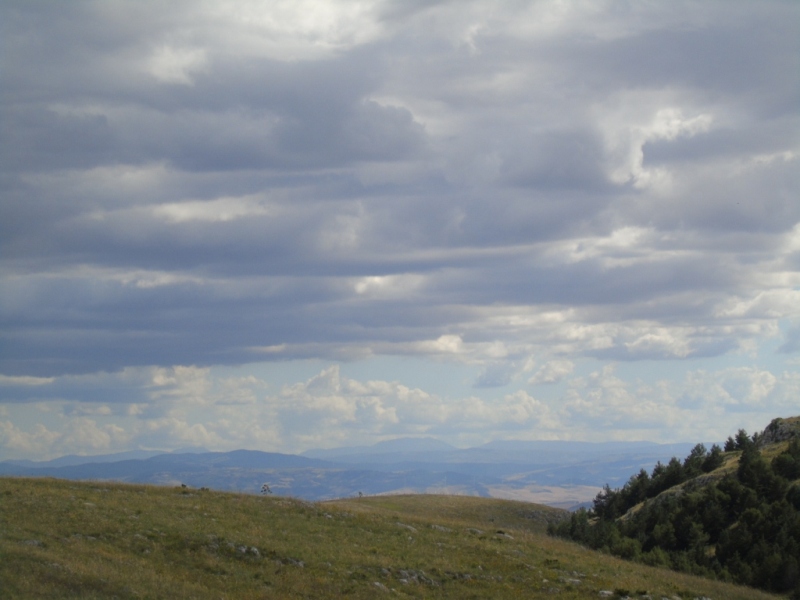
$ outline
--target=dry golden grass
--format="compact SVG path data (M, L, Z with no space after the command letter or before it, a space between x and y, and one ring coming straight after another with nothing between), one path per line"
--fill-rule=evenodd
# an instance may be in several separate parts
M684 598L755 599L774 597L765 593L621 561L545 535L546 521L559 514L554 509L525 503L455 496L384 496L314 504L278 497L263 497L176 488L36 479L0 479L0 597L18 598L372 598L395 596L410 598L597 598L601 590Z

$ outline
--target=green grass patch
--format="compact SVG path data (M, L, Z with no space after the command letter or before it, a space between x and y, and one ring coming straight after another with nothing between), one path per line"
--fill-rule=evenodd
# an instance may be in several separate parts
M189 489L44 479L0 478L0 589L4 598L29 598L374 598L394 596L409 598L597 598L601 590L645 591L653 597L753 599L774 597L764 593L650 567L628 563L544 534L548 522L561 517L562 511L528 503L455 496L382 496L322 503Z

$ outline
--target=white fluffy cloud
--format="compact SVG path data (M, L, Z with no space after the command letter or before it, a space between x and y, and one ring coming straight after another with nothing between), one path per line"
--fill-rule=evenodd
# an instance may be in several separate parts
M589 376L572 379L565 398L563 417L585 431L593 427L603 435L610 431L621 439L662 439L663 432L669 431L673 439L719 441L743 427L752 433L763 428L773 416L788 416L796 413L800 379L797 373L788 371L779 374L753 367L735 367L714 371L691 371L680 381L661 379L652 384L625 381L616 375L611 364Z
M775 415L790 415L800 392L800 376L795 372L772 373L758 368L729 368L718 371L690 371L682 381L663 379L650 383L625 381L610 364L585 376L575 376L573 363L556 359L542 366L534 377L539 384L566 383L563 391L544 398L525 390L476 396L446 397L394 381L353 379L343 376L338 365L327 367L311 378L274 389L258 377L235 377L190 367L150 369L139 381L139 401L119 405L83 400L40 400L34 404L10 405L0 421L0 457L9 458L32 456L43 458L72 453L93 454L139 448L168 450L195 446L224 450L252 448L298 452L313 447L368 443L406 435L433 435L459 445L476 445L496 439L646 439L656 441L694 440L719 441L742 426L754 431ZM48 424L34 423L34 413L48 414ZM130 381L130 373L118 373L116 379ZM14 424L13 419L33 424L26 428Z
M538 369L534 376L529 379L529 384L547 384L556 383L563 380L573 372L574 368L573 362L568 360L553 360L548 362Z
M3 422L2 451L11 456L28 453L48 456L69 452L92 454L119 448L136 447L171 449L189 446L200 446L229 449L244 447L280 448L298 450L350 440L374 441L400 435L433 434L453 439L485 441L508 430L513 432L556 428L556 418L551 408L522 390L487 400L476 397L446 398L393 381L372 380L364 381L343 377L335 364L306 381L284 386L279 390L270 392L266 383L253 377L214 377L205 369L182 367L150 369L139 385L139 401L119 406L87 401L93 386L84 386L85 400L40 401L36 408L56 414L49 429L39 425L25 432L8 421ZM120 416L124 417L124 429L115 424ZM15 412L23 413L26 405L15 406ZM119 373L120 386L127 374Z
M571 431L569 405L593 415L602 408L609 428L625 421L615 411L641 393L652 400L631 411L645 423L660 402L668 413L682 382L673 380L665 396L640 390L633 377L588 379L585 361L684 361L719 378L704 388L717 401L714 415L779 408L785 359L798 352L800 270L800 125L796 80L800 62L796 3L660 2L618 7L614 2L360 2L175 2L158 10L136 1L101 3L79 0L68 3L6 3L0 9L4 46L0 180L0 314L4 351L0 356L0 401L10 405L44 402L105 403L110 416L77 404L63 414L97 421L96 445L124 443L107 428L155 418L148 445L167 432L188 443L289 445L320 438L304 424L374 435L443 430L461 413L465 432L485 423L523 423L548 435ZM401 401L399 391L341 389L325 392L291 387L277 395L245 372L223 382L208 369L270 361L349 361L408 356L470 368L474 399L460 391ZM29 422L8 421L15 447L54 447L51 423L36 433ZM755 383L723 366L771 372ZM561 405L538 405L564 389ZM744 353L759 358L747 367L734 360ZM702 359L731 361L697 366ZM679 427L678 415L662 427Z

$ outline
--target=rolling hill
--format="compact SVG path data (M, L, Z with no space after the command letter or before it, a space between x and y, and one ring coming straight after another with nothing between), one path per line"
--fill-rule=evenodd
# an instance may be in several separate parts
M379 496L315 503L289 498L228 493L193 488L21 478L0 478L0 591L8 598L229 598L491 598L587 598L610 597L755 600L775 597L766 593L620 560L547 535L545 527L566 517L565 511L528 503L460 496Z

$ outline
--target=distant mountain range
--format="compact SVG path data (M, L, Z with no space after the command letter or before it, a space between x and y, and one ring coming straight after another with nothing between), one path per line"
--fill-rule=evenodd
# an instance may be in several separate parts
M695 444L658 444L647 442L614 442L600 443L545 441L526 442L514 441L493 442L479 447L460 449L433 438L401 438L371 445L312 450L296 455L246 450L211 452L196 448L170 453L139 451L97 456L67 456L46 462L0 461L0 475L52 477L79 480L107 480L197 487L253 493L258 493L266 482L273 493L311 500L394 493L445 493L528 500L569 509L591 500L603 485L622 486L632 474L642 468L649 470L659 461L666 463L673 456L686 455Z

